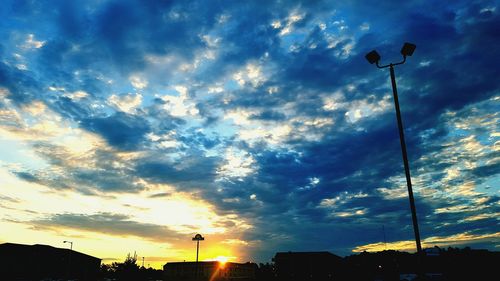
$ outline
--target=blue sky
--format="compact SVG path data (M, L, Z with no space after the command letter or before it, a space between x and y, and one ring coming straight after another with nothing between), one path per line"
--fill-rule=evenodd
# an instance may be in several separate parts
M500 168L500 94L499 1L238 1L95 1L5 1L0 12L0 137L1 206L2 242L41 243L63 246L61 240L75 239L81 250L98 256L109 262L136 251L158 265L166 261L190 259L193 255L190 237L199 232L206 236L206 260L222 256L238 261L269 261L276 251L328 250L343 256L364 250L375 251L387 248L414 251L413 234L389 75L366 62L364 54L377 48L383 63L400 60L399 50L404 42L416 43L417 49L404 65L395 67L423 246L466 246L496 250L500 248L499 204Z

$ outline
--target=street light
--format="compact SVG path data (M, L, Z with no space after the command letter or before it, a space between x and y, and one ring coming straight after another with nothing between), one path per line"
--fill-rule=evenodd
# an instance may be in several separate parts
M200 234L196 234L192 239L192 241L196 241L197 243L196 260L196 268L195 277L197 280L198 274L198 263L199 245L200 241L203 241L204 239L204 237Z
M63 241L63 243L69 243L70 245L70 249L68 261L68 267L67 272L68 278L70 278L71 268L71 260L72 250L73 242L69 241Z
M70 243L70 250L72 250L72 248L73 242L69 241L63 241L63 243Z
M196 234L192 239L192 241L197 241L197 247L196 258L196 262L198 262L199 246L199 242L204 240L204 237L200 234Z
M368 53L365 57L368 61L371 64L375 63L378 68L385 68L389 67L394 99L395 108L396 112L401 146L404 165L407 185L412 216L413 225L416 243L417 251L420 254L422 250L421 247L420 237L417 218L416 210L413 193L409 166L404 135L404 131L402 121L399 104L394 70L394 66L404 64L407 56L411 56L416 48L416 45L411 43L406 42L400 51L403 57L403 61L396 63L391 63L387 65L379 66L380 56L375 50Z

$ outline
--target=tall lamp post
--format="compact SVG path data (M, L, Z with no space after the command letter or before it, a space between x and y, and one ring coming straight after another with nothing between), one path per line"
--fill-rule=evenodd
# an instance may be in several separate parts
M197 280L198 276L198 263L199 247L199 243L204 240L204 237L200 234L196 234L192 239L192 241L196 241L197 242L196 257L196 268L195 277Z
M392 86L394 99L395 108L396 112L401 146L405 172L408 191L409 199L412 215L413 226L415 237L417 252L419 255L422 251L417 216L412 187L409 164L408 159L404 135L404 131L402 121L399 104L396 83L394 70L394 66L404 64L407 56L411 56L416 48L416 45L411 43L405 43L401 49L401 53L403 57L403 61L396 63L392 63L385 65L379 65L380 55L374 50L370 52L365 56L369 63L371 64L375 63L378 68L385 68L389 67Z

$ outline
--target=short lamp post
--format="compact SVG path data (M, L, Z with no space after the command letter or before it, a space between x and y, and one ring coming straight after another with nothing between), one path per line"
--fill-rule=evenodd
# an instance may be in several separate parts
M401 146L405 172L408 192L411 211L417 251L420 256L422 250L421 245L419 230L415 205L414 200L410 171L406 147L402 120L400 110L397 91L396 82L394 71L394 66L404 64L407 56L411 56L416 48L416 45L411 43L405 43L401 49L401 53L403 57L403 61L396 63L392 63L385 65L379 65L380 55L374 50L368 53L365 57L368 61L371 64L375 63L378 68L385 68L389 67L392 86L395 107L397 119Z
M69 241L63 241L63 243L69 243L70 245L70 250L72 250L73 242Z
M192 241L196 241L197 242L196 257L196 268L195 277L197 281L198 275L198 265L199 247L199 243L205 239L201 234L196 234L192 239Z
M72 250L73 242L69 241L63 241L63 243L69 243L70 245L70 250L68 260L68 267L67 272L68 278L72 277L70 276L71 272L71 262Z

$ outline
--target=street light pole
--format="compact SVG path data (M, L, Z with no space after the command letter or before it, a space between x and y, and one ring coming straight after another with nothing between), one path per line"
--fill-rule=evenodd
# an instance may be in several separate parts
M404 134L404 130L400 110L397 90L394 69L393 64L390 64L390 73L392 85L394 101L398 125L402 154L403 159L406 178L407 186L412 217L413 226L416 243L417 252L419 253L422 251L417 217L416 210L413 193L412 186L409 164Z
M69 243L70 245L70 249L68 261L68 267L67 271L68 279L70 278L71 270L71 262L72 250L73 242L71 241L63 241L63 243Z
M399 134L401 147L404 166L407 186L412 217L413 226L415 237L417 252L420 255L422 251L416 209L414 201L410 171L404 135L404 130L400 110L394 68L395 65L405 64L406 60L406 57L412 55L416 47L416 45L406 42L401 50L401 54L403 55L403 61L382 66L379 65L380 55L374 50L367 54L366 58L371 64L376 63L377 68L385 68L389 67L395 107L398 125Z
M199 245L200 241L203 241L204 239L204 237L200 234L196 234L192 239L192 241L196 241L197 242L196 257L196 265L195 278L197 281L198 275L198 263Z
M69 241L63 241L63 243L70 243L70 250L72 250L72 248L73 242Z

